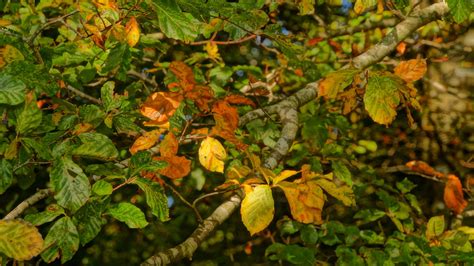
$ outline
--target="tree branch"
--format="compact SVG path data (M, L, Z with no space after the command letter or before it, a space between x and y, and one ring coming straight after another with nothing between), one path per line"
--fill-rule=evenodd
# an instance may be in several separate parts
M22 213L29 207L33 205L39 201L49 196L53 192L49 189L40 189L34 194L22 202L18 205L4 217L5 220L9 219L13 219L15 218Z
M72 92L76 95L83 98L88 100L97 104L101 104L101 102L100 100L89 95L67 84L66 89Z
M265 161L264 165L271 169L277 166L278 162L287 152L296 135L298 129L296 109L306 103L317 97L318 82L314 82L306 85L307 86L285 99L273 105L252 111L242 116L239 122L239 127L253 120L268 114L278 114L283 124L282 135L278 141L274 151L270 157ZM449 10L445 3L438 3L418 11L397 25L382 41L354 59L353 64L356 68L363 69L373 64L378 62L395 49L397 44L416 30L429 22L437 19L448 12ZM231 198L220 205L184 242L175 247L159 253L146 260L142 265L165 265L179 260L186 257L191 258L193 254L203 240L219 225L229 217L239 206L242 199L239 194L235 194Z

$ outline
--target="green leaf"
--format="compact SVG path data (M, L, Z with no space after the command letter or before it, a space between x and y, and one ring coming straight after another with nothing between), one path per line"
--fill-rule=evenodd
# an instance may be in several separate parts
M428 240L430 240L441 235L444 232L445 228L445 222L444 217L445 216L441 215L439 216L435 216L429 219L426 230L426 236Z
M397 114L396 109L400 102L400 97L399 90L403 88L404 84L402 80L394 75L384 74L385 75L371 74L369 78L366 91L364 97L365 108L374 121L380 124L388 125L393 121Z
M310 266L315 264L315 253L313 249L304 247L301 247L297 245L286 245L279 243L274 243L267 248L265 252L265 256L272 260L281 260L286 261L292 264Z
M102 226L106 224L106 219L103 218L102 215L106 209L109 201L108 200L104 201L92 201L87 203L74 214L73 221L77 228L79 235L81 245L83 246L95 238L101 230Z
M129 228L143 228L147 226L148 222L146 221L144 213L137 207L132 204L128 203L120 203L108 209L107 213L114 217L114 218L127 224Z
M299 0L298 3L299 15L309 15L314 14L315 9L314 11L315 0Z
M224 25L224 30L230 34L230 38L234 40L240 39L256 31L261 28L267 23L269 19L266 13L262 10L246 10L248 11L237 12L233 13L227 18L229 22Z
M108 182L103 180L100 180L93 184L92 188L92 192L97 195L102 196L104 196L112 194L113 190L113 189L112 185Z
M400 191L401 192L405 194L409 192L415 188L416 186L416 185L406 178L400 182L398 182L397 181L396 186Z
M133 181L133 183L139 186L141 190L143 190L145 194L147 205L151 208L152 214L159 218L161 222L169 220L168 199L164 193L163 189L159 184L144 178L138 178Z
M114 97L114 93L115 83L114 81L109 81L105 83L104 84L101 89L101 97L102 103L104 106L106 112L108 112L112 110L113 109L120 107L121 103L120 99L117 99L117 97Z
M246 194L242 202L241 211L242 221L249 232L253 235L263 230L270 224L273 219L274 213L274 202L272 194L271 189L268 185L258 185L250 192Z
M65 213L63 208L56 204L52 204L47 207L45 211L37 213L25 215L24 220L29 222L36 226L38 226L52 221L58 217L59 216Z
M380 245L384 244L385 240L385 238L383 235L383 233L381 234L380 235L375 232L371 230L361 230L360 233L360 237L368 243L366 244L373 245Z
M43 248L43 239L37 228L26 222L19 220L0 220L0 253L2 253L9 257L19 261L29 260L40 253Z
M5 159L1 159L0 164L0 195L4 193L11 185L13 180L13 167L9 161Z
M91 187L88 179L84 174L81 168L70 159L71 158L63 157L55 160L52 166L51 172L50 174L52 187L55 192L55 198L61 206L75 212L89 199Z
M49 263L53 261L61 255L61 263L64 263L70 260L76 252L78 250L80 241L77 229L70 217L64 217L54 223L50 229L45 239L44 243L44 247L49 247L42 252L41 256L45 262Z
M360 72L360 70L352 68L343 69L333 72L329 74L320 82L318 87L319 91L319 96L324 96L331 99L335 99L338 93L341 92L353 82L354 76Z
M152 160L151 154L149 152L145 151L139 151L131 157L129 167L129 177L132 177L137 175L142 171L150 171L154 172L161 169L165 168L167 165L167 163L163 161L158 161Z
M470 0L447 0L447 3L450 9L450 12L453 16L454 20L458 23L460 23L469 18L470 14L474 11L474 1Z
M124 43L116 45L114 48L113 47L110 51L107 58L104 63L104 65L101 70L102 73L107 73L111 71L120 65L123 61L124 60L126 51L129 49L128 45Z
M355 219L360 219L365 223L367 223L375 221L385 216L386 214L385 212L377 209L365 209L358 211L354 216Z
M352 187L353 184L351 172L349 170L342 161L337 160L333 160L332 162L331 160L331 166L334 172L334 175L341 180L351 187Z
M104 111L100 109L97 105L83 105L79 108L80 114L79 112L80 116L82 122L91 124L95 127L99 126L104 120L105 116L105 115Z
M316 229L313 225L305 225L301 230L301 231L300 235L302 240L308 245L313 245L317 243L319 236L318 238L318 233Z
M158 18L157 25L167 37L188 42L192 41L196 38L199 33L199 26L200 24L191 14L182 12L176 2L171 0L156 0L152 1L147 2L152 5L157 14Z
M422 214L422 211L419 202L416 197L415 195L411 194L406 194L405 196L408 201L410 204L410 206L414 208L416 212L420 215Z
M106 160L112 160L118 158L118 151L111 140L106 136L102 134L98 133L83 133L78 136L82 142L82 144L71 152L73 153L71 154L86 157L95 159Z
M137 119L136 118L130 115L124 114L114 115L112 122L113 120L113 125L117 133L121 134L134 135L138 134L141 130L142 129L133 122Z
M25 138L23 137L19 140L21 140L22 144L29 148L32 148L37 154L38 158L45 160L49 160L48 161L53 159L53 157L51 153L50 147L43 142L42 140L38 140L30 138Z
M26 98L27 98L25 104L23 108L18 110L16 130L17 134L24 135L30 133L35 129L41 125L42 119L42 112L38 107L36 102L36 98L32 95L28 94Z
M47 69L43 65L35 64L29 61L25 60L19 61L14 61L6 66L2 71L6 74L11 76L18 80L23 82L28 89L34 89L37 94L45 93L49 96L53 95L60 89L54 77L48 73ZM15 89L15 94L19 93ZM24 97L24 94L21 96Z
M22 81L18 79L11 75L7 74L3 72L0 72L0 104L16 105L21 103L25 100L26 86Z
M326 179L320 179L313 181L316 182L323 189L329 194L335 198L341 201L344 205L349 206L355 206L355 198L353 190L349 187L347 186L338 186L334 183Z
M328 129L326 128L326 124L324 120L317 116L312 116L305 120L304 122L301 133L304 140L306 140L310 143L312 147L319 149L324 145L329 136Z

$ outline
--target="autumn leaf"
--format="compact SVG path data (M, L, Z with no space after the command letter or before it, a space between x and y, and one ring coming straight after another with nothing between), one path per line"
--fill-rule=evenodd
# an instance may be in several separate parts
M455 214L459 214L463 212L466 207L468 203L464 198L462 187L462 185L458 177L454 175L448 175L448 180L445 186L444 193L444 201L447 207L452 210Z
M177 140L174 134L170 132L164 137L164 138L160 145L160 155L164 157L170 157L176 155L178 151L178 147L179 145Z
M415 172L430 176L434 176L440 178L445 178L445 175L442 173L437 171L425 162L423 161L411 161L405 164L411 170Z
M235 137L235 132L238 127L238 123L239 119L237 109L231 106L225 101L217 101L214 105L212 109L213 114L216 124L211 131L211 135L216 135L221 137L236 145L240 150L245 150L247 146Z
M251 105L250 106L254 107L256 106L254 102L248 98L244 96L235 94L233 94L225 97L223 100L230 104Z
M355 206L355 196L353 191L349 186L343 185L337 185L333 182L330 181L322 178L314 181L315 182L322 188L322 189L335 198L341 201L344 205L349 206Z
M273 177L273 184L275 184L275 185L282 181L283 181L299 173L299 171L291 170L284 170L278 174L274 179Z
M135 140L135 141L130 149L131 154L134 154L142 150L146 150L152 147L157 143L162 132L162 130L151 130L153 131L146 132L141 136Z
M411 59L413 60L403 61L398 64L394 70L394 73L408 83L416 81L422 78L426 72L427 71L427 67L426 60L424 59Z
M159 126L167 123L169 119L174 113L178 107L183 98L180 94L173 92L155 92L149 96L145 102L142 106L140 110L141 114L152 120L144 123L145 126Z
M246 190L246 194L242 202L241 209L241 213L242 221L249 232L253 235L263 230L270 224L273 219L274 213L274 202L272 194L271 189L268 185L259 185L252 189L249 186Z
M364 102L365 108L372 119L379 124L388 125L394 120L397 114L396 109L400 102L400 92L404 87L403 81L398 77L389 73L375 73L370 75L364 97Z
M184 95L185 98L192 100L201 111L207 112L210 110L209 105L210 102L214 99L214 95L212 90L207 86L200 85L196 85L191 89L185 92Z
M184 91L188 91L193 89L196 84L196 83L192 69L184 63L180 61L174 61L170 64L169 68L172 73L176 76L179 82L178 84Z
M160 174L168 177L173 179L177 179L182 178L188 175L191 169L191 161L187 159L183 156L179 156L173 155L174 156L164 157L162 156L153 158L156 160L159 160L164 161L168 163L167 167L159 170Z
M209 58L215 60L220 58L219 51L217 44L213 42L207 42L204 48L207 53Z
M362 14L365 10L373 7L377 4L377 0L356 0L355 4L354 5L354 10L357 15Z
M325 202L323 191L319 185L314 182L310 181L307 182L300 179L301 182L291 182L283 181L278 183L278 187L282 189L287 199L290 206L290 210L293 218L298 221L304 223L322 224L322 210Z
M344 69L333 72L329 74L320 82L318 87L319 89L319 95L327 98L332 99L336 98L337 94L342 91L351 84L355 75L361 71L357 69L350 68L348 69Z
M199 150L199 160L201 164L208 170L213 172L217 172L224 173L224 161L227 157L227 153L221 143L217 140L211 137L207 137L206 139L202 141Z
M130 47L134 47L138 42L140 37L140 32L138 24L138 23L133 15L128 22L125 27L126 37L127 43L128 43Z

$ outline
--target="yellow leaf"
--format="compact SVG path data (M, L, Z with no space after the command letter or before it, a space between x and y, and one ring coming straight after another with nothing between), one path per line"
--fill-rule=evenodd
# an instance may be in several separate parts
M356 14L360 14L364 12L365 10L374 6L377 4L377 0L357 0L354 6L354 10Z
M353 191L350 187L345 185L341 186L339 186L332 182L326 179L319 179L315 181L313 182L315 182L323 189L329 194L342 202L344 205L349 206L355 206L355 197Z
M427 67L426 60L422 59L411 59L413 60L404 61L400 62L394 70L394 73L398 76L404 80L409 83L421 79L426 72L427 71Z
M246 195L242 202L241 209L241 214L243 223L250 233L252 235L259 232L263 230L270 224L273 219L274 213L274 201L272 195L271 188L267 185L257 185L253 190L246 194Z
M218 172L223 173L224 167L224 160L226 159L227 155L225 150L221 143L217 140L211 137L207 137L204 141L203 140L199 149L199 159L201 164L208 170L214 172Z
M7 256L19 261L29 260L40 253L43 249L43 239L36 227L26 222L19 220L0 220L0 252Z
M24 60L24 56L23 55L18 49L13 46L7 44L3 47L0 47L0 68L16 60Z
M273 184L275 184L275 185L282 181L299 173L299 171L291 170L284 170L273 179Z
M160 135L162 132L162 130L151 130L153 131L146 132L141 136L137 139L135 141L129 151L133 154L137 153L137 152L142 150L146 150L154 146L158 140Z
M426 233L426 237L429 241L430 240L441 235L444 232L445 228L445 222L444 217L445 216L441 215L439 216L435 216L430 218L427 224Z
M126 40L130 47L134 47L138 42L140 37L140 32L138 24L135 18L135 17L132 16L126 25L125 29L126 33Z
M293 218L298 221L304 223L323 224L322 215L322 211L325 200L322 189L313 181L306 182L302 178L292 183L285 181L280 182L278 185L283 191L288 201Z
M220 57L218 47L216 43L212 42L208 42L205 47L205 50L208 54L209 58L214 59L218 58Z
M329 74L320 82L318 87L319 89L319 95L328 98L332 99L336 98L337 94L342 91L351 84L355 75L361 71L357 69L350 68L348 69L344 69L333 72Z

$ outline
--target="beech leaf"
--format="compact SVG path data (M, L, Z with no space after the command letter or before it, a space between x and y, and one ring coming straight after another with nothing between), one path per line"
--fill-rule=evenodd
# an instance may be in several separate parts
M452 210L455 214L459 214L463 212L466 207L468 203L464 198L462 187L462 185L458 177L454 175L448 175L448 180L445 186L444 193L444 201L447 207Z
M206 139L202 141L199 150L199 160L202 166L208 170L213 172L217 172L224 173L224 161L227 157L227 153L221 143L217 140L211 137L207 137Z
M357 69L350 68L348 69L344 69L333 72L329 74L320 82L318 87L319 89L319 95L332 99L336 98L337 94L342 91L351 84L355 75L361 71Z
M37 228L29 223L19 220L0 220L0 253L2 253L9 257L19 261L29 260L40 253L43 248L43 239Z
M305 181L303 178L291 183L286 181L281 181L278 185L283 191L288 201L292 217L296 220L302 223L308 223L321 224L323 223L322 216L322 211L325 200L323 191L319 185L312 181Z
M272 194L271 189L268 185L257 185L253 190L246 194L242 202L241 209L241 214L243 223L250 233L252 235L259 232L263 230L270 224L273 219L274 213L274 202Z
M407 82L413 82L418 80L421 79L426 72L427 71L427 67L426 60L422 59L411 59L413 60L403 61L398 64L394 70L394 73L401 78Z
M397 114L396 109L400 102L400 97L399 90L403 88L404 85L402 80L396 76L386 74L382 75L374 74L369 77L369 79L364 97L365 108L374 121L380 124L388 125L393 121Z
M162 131L160 130L151 130L153 131L146 132L141 136L137 139L135 141L129 151L133 154L137 153L137 152L142 150L146 150L154 146L158 141Z
M140 37L140 30L137 22L134 16L132 16L125 26L126 36L127 43L128 43L130 47L134 47L138 42Z

